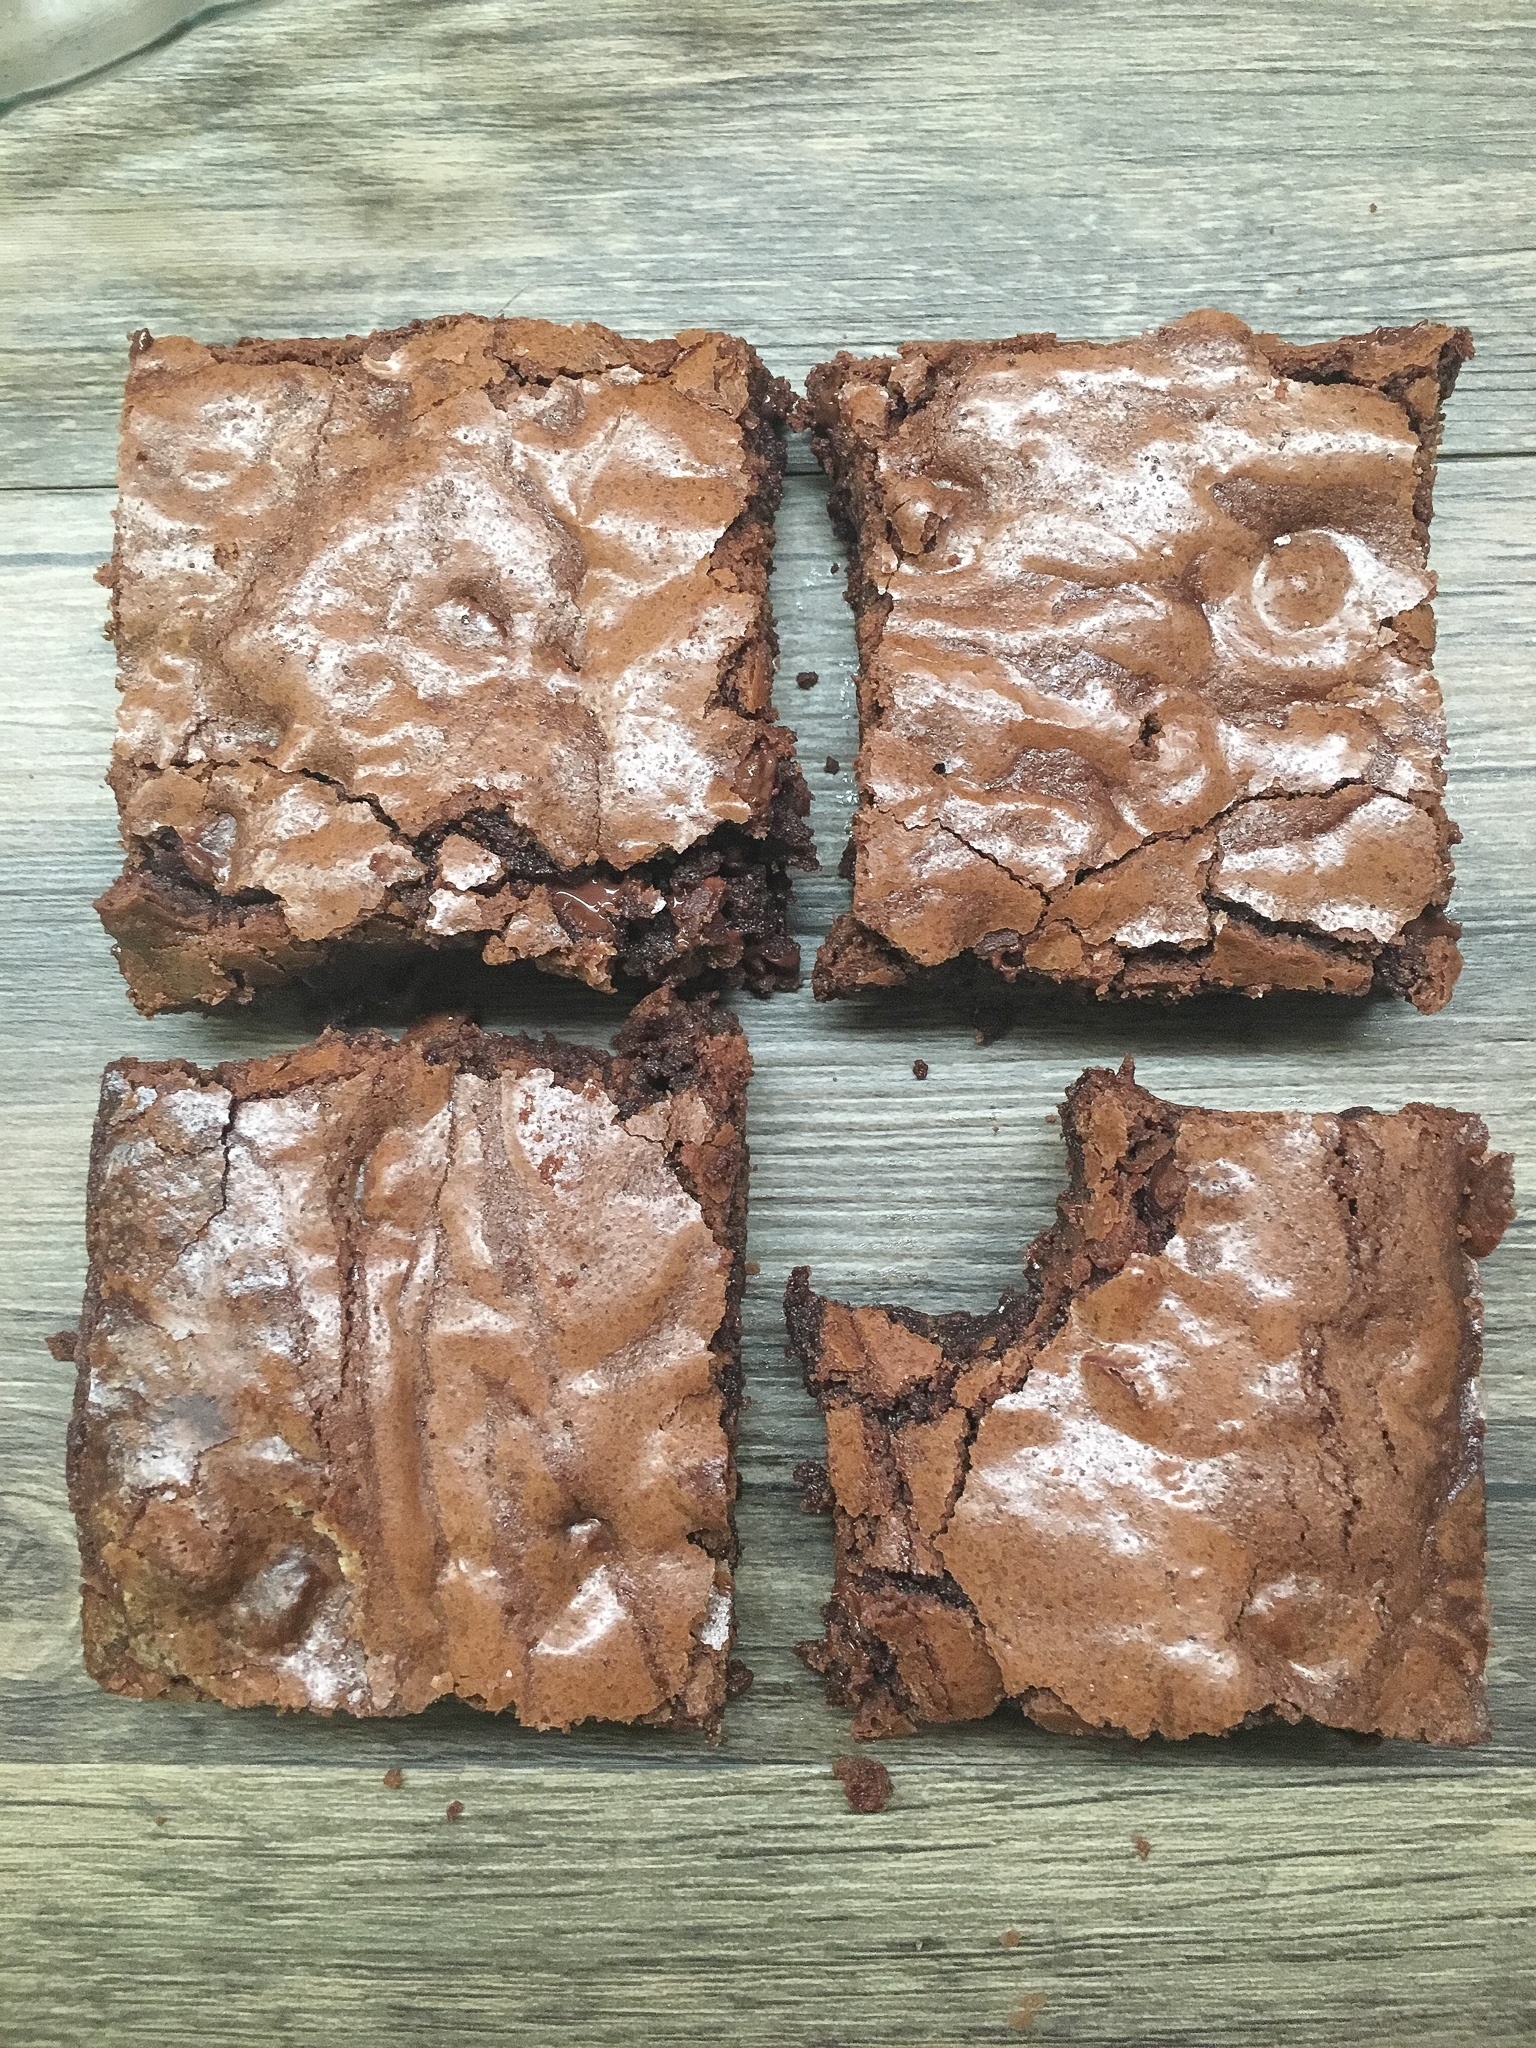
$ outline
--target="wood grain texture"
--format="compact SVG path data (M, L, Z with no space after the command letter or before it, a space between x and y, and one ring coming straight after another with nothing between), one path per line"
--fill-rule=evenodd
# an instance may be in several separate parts
M1020 2038L1008 2020L1041 1995L1029 2039L1113 2043L1506 2044L1536 2031L1531 1874L1536 1843L1536 1230L1522 1220L1486 1268L1494 1742L1462 1756L1285 1729L1180 1748L1055 1741L1011 1719L883 1746L897 1794L884 1816L852 1816L827 1768L848 1737L789 1647L813 1628L831 1574L826 1528L799 1514L789 1472L818 1446L817 1418L784 1359L778 1301L788 1266L805 1259L828 1290L937 1307L989 1305L1050 1210L1063 1170L1050 1110L1080 1067L1133 1052L1150 1087L1223 1107L1443 1100L1483 1112L1535 1200L1532 667L1536 528L1531 150L1536 25L1527 6L1214 5L760 4L491 5L488 0L263 0L0 125L0 1313L0 2042L22 2044L633 2043L942 2048ZM1028 995L990 1046L944 991L817 1010L808 993L743 1006L757 1061L740 1626L757 1685L729 1715L722 1750L643 1731L540 1738L452 1706L388 1727L110 1700L81 1671L61 1447L73 1376L41 1344L79 1308L85 1152L101 1064L121 1051L215 1059L293 1043L323 1021L299 999L220 1019L135 1017L90 907L119 858L104 770L113 710L111 650L100 636L123 330L330 332L461 306L595 317L644 333L704 319L741 328L789 375L839 346L1031 326L1109 335L1212 301L1304 338L1425 314L1469 320L1480 348L1454 400L1434 535L1467 971L1450 1010L1427 1020L1396 1004L1225 1003L1163 1014ZM812 946L848 893L834 872L852 802L853 706L853 645L819 476L796 447L775 574L787 717L800 728L825 870L798 889L801 942ZM484 1021L606 1039L620 1012L586 991L510 975L488 986Z

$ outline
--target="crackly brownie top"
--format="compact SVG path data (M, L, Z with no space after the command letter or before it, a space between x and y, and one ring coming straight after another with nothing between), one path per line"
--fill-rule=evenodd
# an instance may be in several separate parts
M730 1608L730 1452L724 1410L746 1041L723 1025L675 1086L643 1082L637 1060L432 1025L402 1040L326 1038L302 1053L215 1069L122 1061L107 1070L91 1187L91 1293L76 1350L80 1376L71 1476L85 1562L87 1654L98 1677L130 1693L193 1689L229 1702L403 1713L452 1692L541 1726L654 1715L671 1704L706 1722L722 1703Z
M325 938L379 907L391 885L423 879L411 841L477 807L500 807L564 869L601 862L623 870L663 849L683 849L727 821L760 830L775 776L762 717L772 681L766 610L767 537L742 519L772 487L764 446L779 413L775 387L744 342L711 332L640 344L595 327L461 316L360 340L203 346L186 338L139 339L124 407L114 615L123 691L113 774L129 835L175 834L193 877L224 894L258 888L276 896L298 938Z
M910 345L895 362L829 364L810 380L819 419L856 470L861 543L855 597L865 611L860 846L854 913L920 963L947 960L998 928L1040 933L1038 966L1091 972L1094 948L1195 947L1212 941L1227 910L1331 939L1383 945L1449 891L1439 758L1444 742L1426 564L1431 448L1442 394L1434 365L1471 347L1450 329L1414 330L1421 371L1398 396L1319 368L1222 314L1198 313L1130 342Z
M1031 1250L1031 1292L989 1319L935 1318L791 1297L792 1326L827 1411L830 1480L839 1511L840 1612L822 1668L886 1644L887 1699L862 1701L879 1721L984 1713L1006 1694L1047 1720L1174 1736L1223 1731L1260 1712L1454 1743L1486 1733L1478 1287L1472 1260L1494 1248L1510 1215L1510 1159L1490 1156L1480 1120L1421 1104L1390 1114L1228 1114L1166 1105L1122 1076L1096 1070L1073 1086L1066 1119L1075 1172L1058 1225Z

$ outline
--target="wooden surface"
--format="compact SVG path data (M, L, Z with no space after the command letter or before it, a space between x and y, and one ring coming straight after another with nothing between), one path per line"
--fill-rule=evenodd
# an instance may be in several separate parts
M1180 1748L1058 1741L1009 1720L884 1746L897 1794L884 1816L852 1816L827 1768L848 1737L788 1647L813 1628L829 1575L826 1528L798 1514L789 1470L819 1444L816 1418L783 1358L778 1296L794 1261L846 1296L982 1308L1009 1279L1061 1180L1051 1105L1080 1066L1134 1052L1151 1087L1220 1106L1443 1100L1485 1113L1533 1201L1533 656L1536 19L1530 6L959 4L472 4L472 0L260 0L0 124L0 1089L0 1460L0 2041L14 2045L523 2043L942 2048L1022 2038L1117 2044L1507 2044L1536 2038L1531 1927L1536 1814L1536 1403L1530 1371L1536 1229L1521 1221L1486 1268L1494 1742L1465 1756L1282 1730ZM738 327L791 376L833 349L922 333L1123 332L1207 302L1306 339L1425 314L1470 321L1480 348L1454 401L1434 534L1467 972L1448 1012L1275 1001L1160 1014L1030 999L995 1045L933 996L815 1010L808 993L744 1007L757 1061L740 1618L755 1683L718 1751L652 1733L540 1737L451 1708L388 1727L130 1703L99 1695L80 1670L62 1444L72 1377L41 1341L78 1312L85 1154L100 1065L121 1051L214 1058L293 1042L319 1021L295 1004L214 1020L134 1017L89 905L118 859L104 770L114 702L101 592L125 329L325 333L462 307L598 317L639 333L704 322ZM852 708L852 641L819 481L800 446L785 503L776 584L788 716L800 727L826 872L799 889L800 934L811 946L847 896L834 871L851 802ZM614 1005L544 980L500 985L486 1021L610 1034Z

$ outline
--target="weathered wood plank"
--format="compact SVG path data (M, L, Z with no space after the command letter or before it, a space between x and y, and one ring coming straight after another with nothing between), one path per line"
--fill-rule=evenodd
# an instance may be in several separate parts
M912 0L598 5L340 0L322 9L266 0L0 124L0 480L42 483L110 481L124 331L139 325L208 335L346 331L460 307L594 318L646 333L707 321L739 327L790 375L840 346L879 346L916 332L1122 332L1209 302L1306 339L1427 314L1471 320L1481 345L1454 408L1451 447L1474 452L1536 446L1529 409L1536 293L1529 110L1536 96L1536 37L1520 4L1465 8L1449 0L1387 15L1359 0L1260 11L1185 0L1149 14L1126 0L931 6Z
M1300 1782L1282 1765L1229 1776L1192 1804L1183 1774L1153 1761L1126 1772L1122 1795L1108 1798L1096 1764L1056 1765L1042 1785L1037 1748L1010 1778L906 1768L883 1816L850 1815L823 1764L644 1774L584 1770L410 1769L398 1793L361 1770L85 1769L47 1785L34 1773L5 1772L0 1871L17 1892L13 1938L0 1953L0 1997L29 2048L85 2041L108 2012L113 2046L253 2048L320 2041L740 2044L934 2048L1014 2038L1009 2018L1040 1999L1034 2037L1120 2047L1135 2040L1209 2048L1287 2041L1420 2048L1510 2040L1529 2009L1532 1934L1521 1904L1536 1843L1536 1778L1527 1770L1491 1783L1400 1786ZM38 1865L70 1873L67 1891L31 1882Z
M1426 5L1389 20L1357 0L1260 13L1223 5L1032 4L524 4L265 0L0 126L0 484L0 524L0 1897L0 2039L35 2044L436 2040L927 2045L1003 2039L1024 1995L1044 1995L1034 2035L1082 2042L1512 2044L1532 2034L1532 1818L1536 1808L1536 1228L1522 1220L1486 1268L1494 1743L1463 1756L1282 1729L1181 1749L1056 1742L1009 1719L889 1746L898 1798L883 1818L855 1819L825 1772L847 1733L793 1657L830 1577L826 1527L799 1514L789 1471L818 1445L817 1418L783 1358L778 1296L793 1262L845 1294L980 1308L1008 1281L1061 1183L1053 1103L1081 1065L1134 1053L1153 1088L1227 1106L1437 1098L1484 1112L1533 1202L1536 916L1530 893L1536 483L1533 422L1532 104L1536 32L1528 7ZM781 369L921 330L1118 332L1205 300L1305 336L1435 311L1470 319L1481 347L1455 399L1434 535L1467 971L1451 1009L1237 1002L1164 1014L1027 997L991 1046L945 991L817 1010L808 993L743 1007L757 1062L740 1621L756 1687L730 1715L723 1749L619 1730L551 1741L451 1707L390 1727L117 1702L81 1671L61 1445L72 1376L41 1344L78 1307L85 1149L101 1063L122 1050L211 1060L291 1043L321 1020L297 1000L223 1019L135 1017L88 905L118 861L104 770L114 699L94 567L111 538L110 470L126 327L328 332L463 304L605 318L642 331L716 319L754 335ZM799 934L812 946L847 895L834 871L850 807L854 738L851 636L821 484L800 444L780 525L781 703L802 734L825 870L799 888ZM606 1038L617 1006L531 974L488 986L487 1022Z

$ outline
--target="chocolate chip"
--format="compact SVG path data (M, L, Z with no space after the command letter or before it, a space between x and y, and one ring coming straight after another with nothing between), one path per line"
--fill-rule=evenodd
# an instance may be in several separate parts
M840 763L837 757L829 754L825 760L825 772L830 775L840 773Z

